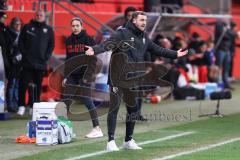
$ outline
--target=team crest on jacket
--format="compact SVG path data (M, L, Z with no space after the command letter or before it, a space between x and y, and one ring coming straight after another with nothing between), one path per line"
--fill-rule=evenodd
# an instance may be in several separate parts
M31 31L34 31L36 29L33 27L32 26Z
M43 28L43 32L46 33L47 33L48 29L47 28Z
M131 36L130 41L134 42L134 37L132 37Z

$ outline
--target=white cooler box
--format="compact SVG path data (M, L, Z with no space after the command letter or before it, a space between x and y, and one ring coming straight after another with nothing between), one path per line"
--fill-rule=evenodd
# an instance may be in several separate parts
M36 144L39 145L54 145L58 144L58 127L57 120L50 120L40 117L40 119L37 119L36 124Z
M37 117L45 116L50 117L52 117L52 120L57 120L58 115L59 116L63 116L63 117L67 118L67 108L64 102L42 102L38 103L34 103L33 108L33 112L32 121L36 121L37 119Z

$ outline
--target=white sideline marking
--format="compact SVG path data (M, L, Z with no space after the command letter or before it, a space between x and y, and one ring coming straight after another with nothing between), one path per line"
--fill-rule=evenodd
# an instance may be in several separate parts
M215 144L212 144L205 146L195 149L187 151L182 152L175 154L167 156L160 158L152 159L155 160L167 160L171 159L185 155L187 155L198 152L207 150L217 147L227 144L232 143L238 141L240 141L240 136L239 138L235 138L225 141Z
M138 143L139 146L149 144L158 142L162 141L169 140L180 137L192 134L195 132L183 132L185 133L181 133L173 135L172 135L165 137L153 140L145 141ZM101 155L109 152L105 150L101 150L103 151L99 151L87 154L81 155L79 156L66 159L64 160L77 160L85 158L92 157L99 155ZM122 149L122 147L119 147L119 149Z

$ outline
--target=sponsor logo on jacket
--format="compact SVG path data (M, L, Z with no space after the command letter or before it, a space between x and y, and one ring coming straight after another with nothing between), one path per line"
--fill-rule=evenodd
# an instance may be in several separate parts
M84 50L85 44L69 44L71 45L67 45L67 52L69 53L84 52Z

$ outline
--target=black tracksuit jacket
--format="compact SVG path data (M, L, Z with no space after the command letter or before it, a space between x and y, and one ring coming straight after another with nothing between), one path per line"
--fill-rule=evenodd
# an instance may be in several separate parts
M82 30L78 35L72 34L67 38L66 43L66 60L67 60L76 56L83 55L85 55L85 45L90 46L96 45L93 39L87 34L85 30ZM83 78L83 76L87 67L86 66L80 67L82 68L77 69L70 74L73 76L74 76L79 79ZM64 66L66 67L65 71L66 70L68 66Z
M123 53L127 55L129 63L130 62L147 62L151 61L151 57L154 55L173 59L177 58L177 52L172 50L167 49L160 47L149 39L145 32L143 32L136 27L133 23L129 22L128 22L125 27L119 28L113 36L105 42L100 45L96 46L93 47L95 55L106 51L111 50L108 46L112 46L108 44L112 44L116 46L113 50L112 56L113 56L118 53ZM114 64L110 64L110 68L112 71L110 72L120 72L124 66ZM109 78L107 83L112 84Z
M10 65L12 64L10 64L11 58L11 52L13 40L11 38L9 32L7 28L4 24L0 22L0 46L2 51L2 55L4 63L5 72L7 77L8 77Z
M19 49L22 54L23 58L23 67L26 68L32 69L45 70L47 66L47 61L50 57L53 51L54 47L54 33L52 27L51 27L44 22L42 23L38 22L34 20L31 20L30 23L26 24L23 28L19 37Z

